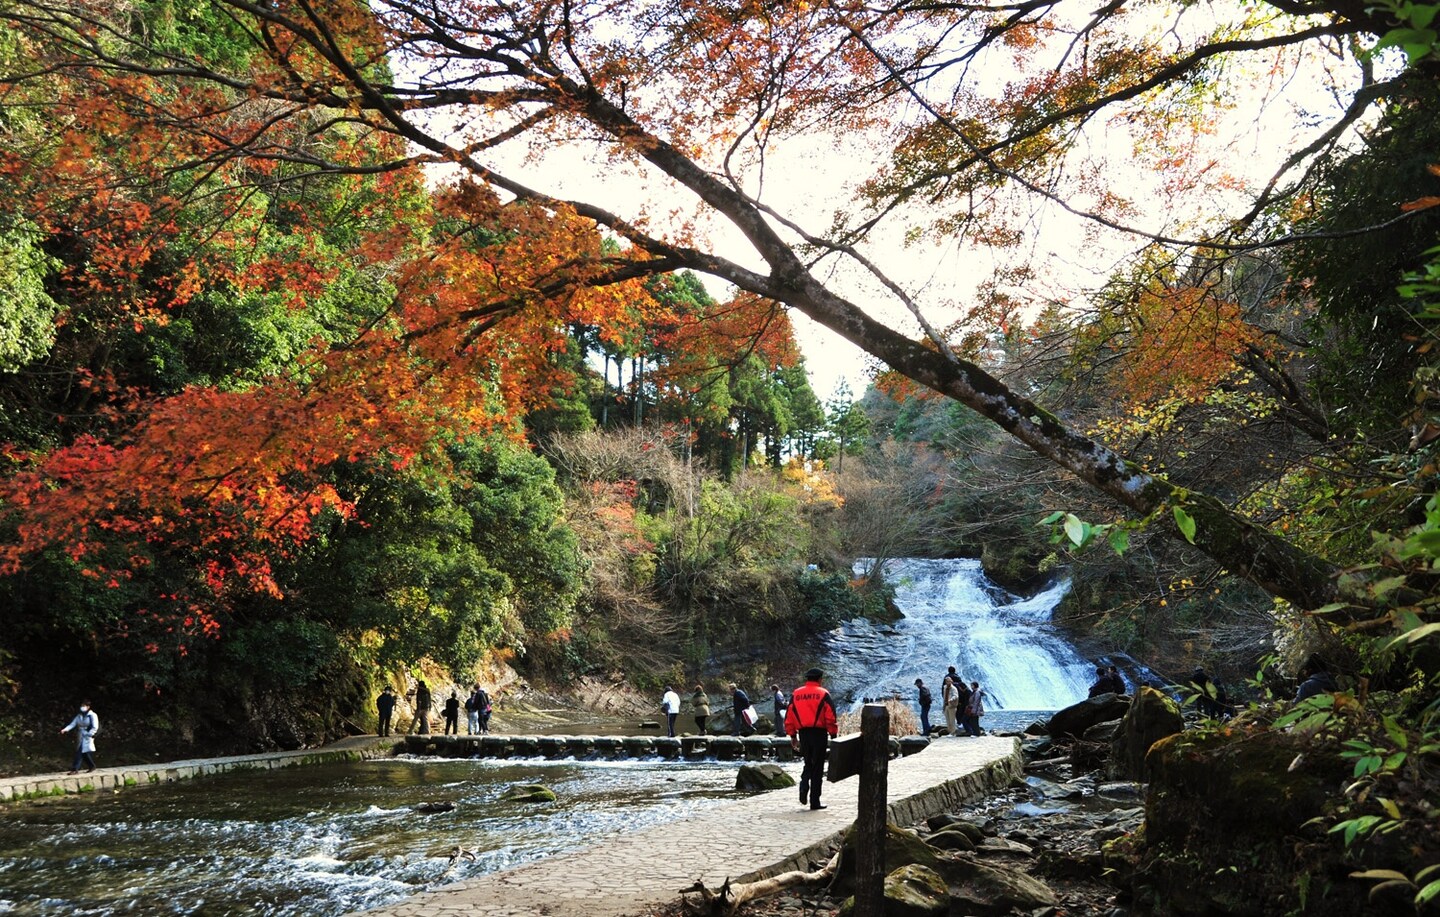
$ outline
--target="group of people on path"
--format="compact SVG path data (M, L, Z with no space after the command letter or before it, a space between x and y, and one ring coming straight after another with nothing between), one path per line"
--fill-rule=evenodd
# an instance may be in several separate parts
M789 736L792 748L803 762L799 788L799 802L813 810L826 809L821 800L824 767L830 739L838 735L838 720L833 701L827 689L822 686L823 672L817 668L812 668L805 673L805 682L788 696L775 683L770 686L777 736ZM735 683L730 683L732 710L732 735L739 736L745 726L753 726L759 717L747 693ZM704 736L710 712L710 698L703 685L697 682L690 697L697 731ZM661 705L667 717L668 736L674 737L681 701L673 686L666 684Z
M979 722L986 712L985 703L988 695L978 681L972 681L967 685L954 666L950 666L942 679L942 708L948 735L955 737L962 735L974 737L985 734ZM914 681L918 692L922 735L929 736L934 728L930 722L930 712L933 702L933 694L920 677Z
M731 736L749 734L760 715L746 692L734 682L728 684L732 705ZM706 729L711 713L710 696L701 682L694 686L690 699L696 730L700 735L707 735ZM672 684L666 684L660 705L667 718L667 733L671 738L676 736L676 724L681 708L681 699ZM791 702L777 684L771 684L775 734L778 738L785 736L785 717Z
M489 693L476 682L463 702L459 699L457 691L452 690L442 707L445 735L459 734L459 714L462 706L466 713L468 735L488 734L492 708ZM415 715L407 734L430 735L430 714L433 702L432 692L423 679L417 679L416 686L409 694L414 700ZM392 736L392 718L398 698L391 686L386 685L376 700L378 719L378 736Z

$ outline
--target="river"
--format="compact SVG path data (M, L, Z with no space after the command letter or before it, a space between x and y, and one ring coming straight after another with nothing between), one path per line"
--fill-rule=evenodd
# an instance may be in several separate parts
M735 762L398 759L219 775L163 786L50 800L6 808L0 823L0 913L29 917L192 915L266 915L272 917L326 917L396 902L423 889L507 868L591 844L607 836L677 819L734 798ZM1062 582L1029 599L1006 594L985 580L976 561L906 559L888 566L905 619L891 625L849 622L825 637L818 657L843 705L897 692L913 700L915 677L922 677L936 690L948 664L985 686L991 695L987 729L1019 729L1040 715L1084 697L1092 671L1049 620L1066 587ZM500 793L512 784L542 782L556 790L558 802L536 806L500 802ZM425 802L454 804L450 811L424 816L412 807ZM475 853L447 869L448 852L457 845Z
M505 869L628 831L679 818L734 798L735 763L599 762L397 759L220 775L152 788L67 798L10 808L0 820L0 913L11 915L297 915L324 917L395 902L433 885ZM498 796L507 786L538 781L556 790L558 802L540 805L500 802ZM411 808L421 802L452 803L455 810L424 816ZM446 858L455 845L475 852L446 873Z

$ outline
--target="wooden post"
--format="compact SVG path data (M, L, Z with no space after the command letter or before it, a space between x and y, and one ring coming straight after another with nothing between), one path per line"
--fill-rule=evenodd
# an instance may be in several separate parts
M882 917L884 901L886 808L889 746L888 709L882 704L866 704L861 711L861 765L859 777L858 804L855 834L856 870L855 917Z

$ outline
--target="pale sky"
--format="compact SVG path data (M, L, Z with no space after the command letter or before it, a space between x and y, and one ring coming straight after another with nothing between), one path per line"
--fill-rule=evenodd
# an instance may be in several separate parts
M1144 172L1135 167L1142 146L1146 155L1164 155L1168 134L1157 140L1152 128L1117 119L1092 121L1077 155L1108 163L1104 183L1134 204L1133 224L1147 230L1185 235L1195 217L1225 209L1228 195L1234 207L1265 180L1292 146L1300 107L1331 114L1337 103L1320 87L1353 78L1351 73L1302 72L1278 65L1249 83L1255 97L1229 109L1217 106L1207 126L1215 132L1175 151L1193 163L1215 162L1199 185L1176 186L1174 171ZM491 158L497 169L555 196L584 200L628 217L673 230L691 227L697 209L694 197L648 167L618 166L598 154L596 146L577 143L540 151L503 148ZM824 233L836 209L850 209L852 188L884 165L883 150L864 137L821 132L770 147L765 159L763 198L768 205L816 233ZM957 318L972 299L976 284L991 276L1012 254L965 244L954 238L907 240L904 235L927 218L919 209L893 215L866 240L864 253L921 303L933 325L944 326ZM1142 242L1109 231L1097 235L1093 225L1040 200L1020 205L1025 235L1018 253L1051 272L1030 294L1047 299L1080 302ZM870 362L856 347L791 310L816 395L827 400L843 376L858 397L867 383ZM913 317L869 276L850 266L832 275L821 265L819 278L879 319L911 335L920 333ZM763 266L738 231L721 220L702 221L692 225L716 253L753 269ZM722 299L729 293L713 278L704 278L713 295ZM1077 194L1073 201L1083 208L1092 204ZM744 176L761 175L752 165Z

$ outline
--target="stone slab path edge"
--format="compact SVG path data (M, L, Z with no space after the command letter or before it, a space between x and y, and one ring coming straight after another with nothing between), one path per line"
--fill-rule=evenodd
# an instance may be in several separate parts
M764 793L724 805L696 817L612 837L575 852L423 892L396 904L362 912L367 917L632 917L679 898L680 890L699 880L717 890L727 877L744 882L825 861L856 818L857 782L853 779L825 786L826 810L812 811L798 803L794 788ZM978 738L939 738L918 754L891 760L887 780L889 822L905 826L956 808L1022 777L1019 739L982 737Z

